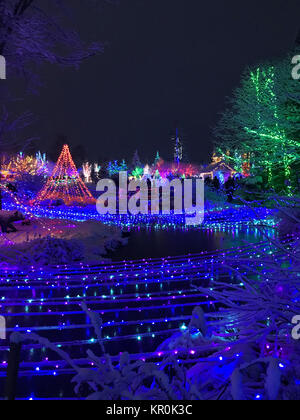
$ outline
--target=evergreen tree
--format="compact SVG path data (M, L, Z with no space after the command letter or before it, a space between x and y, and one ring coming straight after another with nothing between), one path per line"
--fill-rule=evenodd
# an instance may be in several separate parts
M138 152L138 150L136 150L134 154L132 162L132 167L134 171L137 168L141 168L142 166L142 165Z
M124 158L121 163L119 168L121 172L122 171L127 171L128 169L127 163L126 162Z
M154 166L156 166L161 159L159 152L160 151L157 151L154 163Z

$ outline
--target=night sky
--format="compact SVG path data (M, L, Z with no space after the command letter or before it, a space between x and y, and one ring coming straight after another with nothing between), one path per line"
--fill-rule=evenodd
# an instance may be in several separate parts
M131 159L135 149L139 150L142 159L153 162L157 149L167 161L172 155L172 144L169 133L177 125L183 128L186 136L186 150L190 161L201 162L209 159L212 148L212 130L225 104L225 99L239 82L241 74L246 65L282 54L292 47L299 27L300 9L300 0L253 0L249 1L225 0L221 1L183 0L120 0L119 6L107 5L97 14L93 8L86 8L87 1L71 0L70 4L74 5L74 22L85 40L101 40L107 43L104 54L86 61L79 70L58 68L54 66L47 66L41 69L41 78L44 85L37 96L26 96L22 102L22 109L32 110L39 120L32 128L32 134L41 136L40 149L47 151L53 144L58 134L66 135L71 147L81 143L85 146L89 159Z

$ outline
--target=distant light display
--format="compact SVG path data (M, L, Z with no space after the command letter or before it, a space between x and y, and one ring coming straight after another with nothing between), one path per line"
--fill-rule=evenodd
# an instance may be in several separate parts
M13 180L17 180L24 175L39 176L47 176L49 173L49 165L46 159L46 155L42 155L39 151L35 157L31 156L24 155L23 153L20 153L15 156L8 158L4 158L1 167L1 172L3 176L7 179Z

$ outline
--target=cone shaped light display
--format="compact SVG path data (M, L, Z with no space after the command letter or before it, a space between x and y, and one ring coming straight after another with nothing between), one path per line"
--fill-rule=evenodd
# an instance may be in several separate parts
M35 203L44 201L63 200L66 205L79 204L94 204L96 201L80 177L70 152L68 145L64 145L60 156L51 176L44 187L37 196Z

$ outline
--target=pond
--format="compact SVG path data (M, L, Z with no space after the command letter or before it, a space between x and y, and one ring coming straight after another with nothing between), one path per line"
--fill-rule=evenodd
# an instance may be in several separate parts
M264 235L258 228L250 227L240 227L235 229L213 230L203 230L193 229L189 230L179 229L170 230L152 229L132 231L128 239L128 245L120 248L115 252L109 255L113 261L130 260L148 258L156 258L200 253L208 251L209 252L233 248L263 241L267 238ZM275 233L274 229L271 228L266 231L269 237L274 237Z

